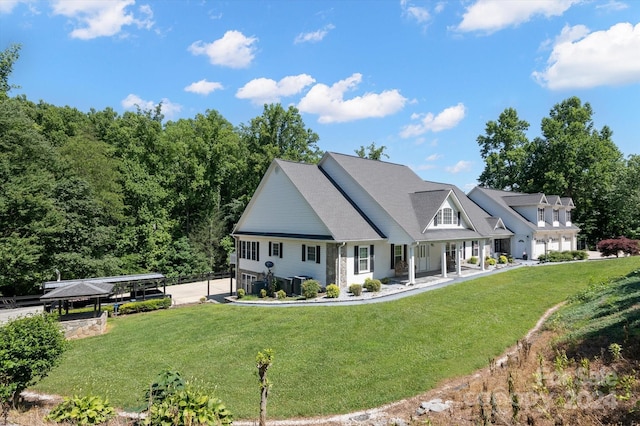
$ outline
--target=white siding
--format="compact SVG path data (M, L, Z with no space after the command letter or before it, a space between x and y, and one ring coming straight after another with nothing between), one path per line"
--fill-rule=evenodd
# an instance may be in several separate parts
M251 231L258 232L273 232L318 235L329 235L329 231L284 173L276 166L260 191L254 194L253 203L248 215L244 217L237 230L247 232Z

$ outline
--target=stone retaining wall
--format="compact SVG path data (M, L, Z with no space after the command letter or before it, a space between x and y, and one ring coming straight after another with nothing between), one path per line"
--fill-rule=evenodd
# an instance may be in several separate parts
M105 311L98 317L84 318L71 320L61 321L60 326L68 340L84 338L103 334L106 332L107 322L107 312Z

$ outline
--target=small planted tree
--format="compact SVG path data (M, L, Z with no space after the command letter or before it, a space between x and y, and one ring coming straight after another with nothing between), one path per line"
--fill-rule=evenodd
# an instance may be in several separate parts
M273 363L274 353L272 349L265 349L264 351L258 352L256 360L261 393L259 426L266 426L266 411L268 394L271 384L267 377L267 371Z
M598 243L596 247L603 257L614 256L618 257L620 252L621 252L627 255L640 255L640 240L634 240L624 237L619 237L619 238L603 240Z
M5 420L11 405L15 406L22 391L45 377L58 362L66 347L66 342L63 334L53 316L45 314L24 317L14 320L0 327L0 400Z

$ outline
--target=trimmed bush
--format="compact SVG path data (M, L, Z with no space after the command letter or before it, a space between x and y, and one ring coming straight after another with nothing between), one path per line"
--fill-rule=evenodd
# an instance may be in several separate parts
M494 266L496 265L496 259L489 257L488 256L485 262L487 265Z
M246 294L245 290L241 288L237 290L237 298L239 299L243 298Z
M382 284L386 284L385 285L389 284L390 280L389 277L385 277L380 280Z
M311 279L303 282L302 285L302 292L305 299L311 299L316 298L320 290L320 283L316 280Z
M43 378L58 364L62 354L67 347L64 336L54 316L46 314L39 314L15 319L0 327L0 400L3 416L8 413L8 408L18 400L20 393Z
M361 284L351 284L349 287L349 292L353 294L355 296L360 296L362 293L362 288L363 288Z
M335 284L329 284L326 289L326 297L329 298L338 298L340 293L340 291L339 287Z
M286 299L287 296L285 291L281 289L282 290L278 290L276 294L278 300L282 300Z
M603 240L597 243L596 249L605 257L612 256L618 257L620 252L626 255L640 255L640 240L634 240L624 237L619 237L619 238Z
M507 256L503 255L500 255L498 261L499 264L506 264L508 263L508 259Z
M364 288L368 290L366 291L372 292L376 292L380 291L381 287L381 283L380 280L368 278L366 280L365 278Z
M265 289L261 289L260 292L259 297L262 298L266 298L267 294L267 290Z
M476 256L472 256L468 261L469 264L474 264L474 265L478 263L478 258Z
M154 299L136 302L129 302L124 304L119 307L119 314L130 314L135 313L152 311L162 309L168 309L171 305L171 298L163 298L161 299Z
M584 251L573 250L575 251L564 251L560 252L556 251L550 251L545 255L543 254L538 257L539 262L564 262L578 260L585 260L588 258L588 254Z

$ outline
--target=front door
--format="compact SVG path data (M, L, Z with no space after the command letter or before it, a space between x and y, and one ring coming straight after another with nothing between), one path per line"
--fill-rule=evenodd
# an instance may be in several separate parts
M447 270L448 271L454 271L456 268L456 261L457 257L456 248L456 243L448 243L447 242L445 252L446 250Z
M417 245L417 271L420 272L428 271L429 266L428 263L428 245Z

